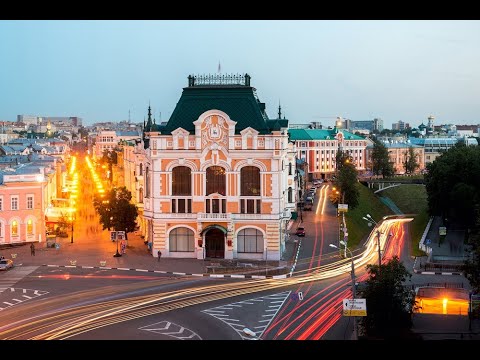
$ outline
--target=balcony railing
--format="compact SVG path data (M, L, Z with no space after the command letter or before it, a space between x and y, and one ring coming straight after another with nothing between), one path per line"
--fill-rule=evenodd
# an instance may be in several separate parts
M280 219L281 215L282 214L254 214L234 213L236 214L232 214L232 219L237 220L253 220L251 219L258 220L276 220Z
M200 213L196 214L198 215L197 217L200 221L200 219L205 220L205 219L224 220L228 220L231 218L231 214L225 213Z

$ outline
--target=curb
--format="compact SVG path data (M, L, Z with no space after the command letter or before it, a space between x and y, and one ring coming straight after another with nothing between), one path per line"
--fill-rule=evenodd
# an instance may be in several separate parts
M44 264L40 266L63 268L71 268L90 269L113 270L133 271L155 273L171 275L180 276L187 276L208 277L217 278L250 279L284 279L291 276L287 274L279 275L272 275L268 276L262 275L255 275L233 274L216 274L202 273L198 274L166 271L154 270L139 269L131 268L125 268L94 266L87 266L65 265L50 265Z
M458 272L440 272L426 271L422 271L414 269L414 271L416 274L433 275L462 275L462 273Z

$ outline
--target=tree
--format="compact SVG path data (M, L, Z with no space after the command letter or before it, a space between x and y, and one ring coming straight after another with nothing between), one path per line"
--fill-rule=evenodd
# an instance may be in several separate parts
M480 213L477 208L477 215L475 224L468 238L467 245L470 248L468 252L470 256L465 263L463 267L463 272L465 276L468 280L473 289L475 293L480 293Z
M442 216L444 220L448 218L450 222L456 223L467 228L474 226L476 210L480 204L480 161L480 148L476 146L467 146L458 144L445 152L432 163L427 165L427 173L425 176L425 182L427 193L429 214Z
M357 187L358 178L358 173L351 157L346 152L339 151L337 154L337 170L338 168L337 176L335 182L336 186L339 188L341 195L341 200L337 197L334 202L340 201L349 205L349 209L353 209L358 206L359 202L359 191Z
M111 229L119 231L133 232L136 226L136 219L138 215L138 210L136 206L130 202L132 196L130 191L125 187L121 187L119 188L113 188L103 197L96 195L94 199L94 206L100 217L100 221L104 229Z
M384 144L378 140L374 140L374 144L372 154L372 172L376 175L382 174L383 178L392 176L394 173L393 165L389 157L388 150Z
M415 172L415 171L419 166L419 164L417 160L417 157L412 146L411 145L406 153L405 151L405 158L404 165L405 171L407 174L411 174Z
M369 277L366 282L366 287L361 293L362 298L366 298L367 312L367 316L362 318L361 325L363 332L367 337L388 338L397 338L408 333L412 325L411 316L413 312L415 304L415 294L413 290L404 286L404 282L412 276L407 270L402 262L395 256L389 261L380 266L371 264L367 265L367 272Z

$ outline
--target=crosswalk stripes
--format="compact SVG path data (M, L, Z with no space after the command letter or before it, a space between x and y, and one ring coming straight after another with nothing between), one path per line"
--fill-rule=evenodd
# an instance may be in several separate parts
M11 269L0 274L0 293L4 292L7 289L11 288L19 281L34 271L39 267L37 266L19 266Z
M220 306L201 311L225 323L235 330L242 339L247 340L259 339L271 323L275 316L291 293L289 290L284 292L246 300ZM245 312L254 311L250 309L252 305L257 307L257 312L260 313L263 311L265 314L255 318L255 320L244 321L242 324L237 318L244 317ZM244 328L254 329L255 337L253 338L245 335L243 331ZM262 308L262 310L258 311L258 307Z

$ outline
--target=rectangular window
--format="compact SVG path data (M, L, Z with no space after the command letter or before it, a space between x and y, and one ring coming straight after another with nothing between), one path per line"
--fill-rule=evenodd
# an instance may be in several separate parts
M220 213L220 204L219 199L212 199L212 213Z
M210 213L210 199L207 199L206 202L206 213Z
M172 213L191 213L191 199L172 199Z
M3 211L3 199L4 198L0 197L0 211Z
M12 196L11 199L11 210L18 210L18 196Z
M27 196L27 209L33 209L33 196Z
M240 213L246 214L250 214L261 213L261 200L259 199L241 199L240 202Z
M30 218L27 222L27 233L28 235L32 235L33 233L33 223L31 219Z
M177 200L178 204L178 213L185 213L185 199L179 199Z

